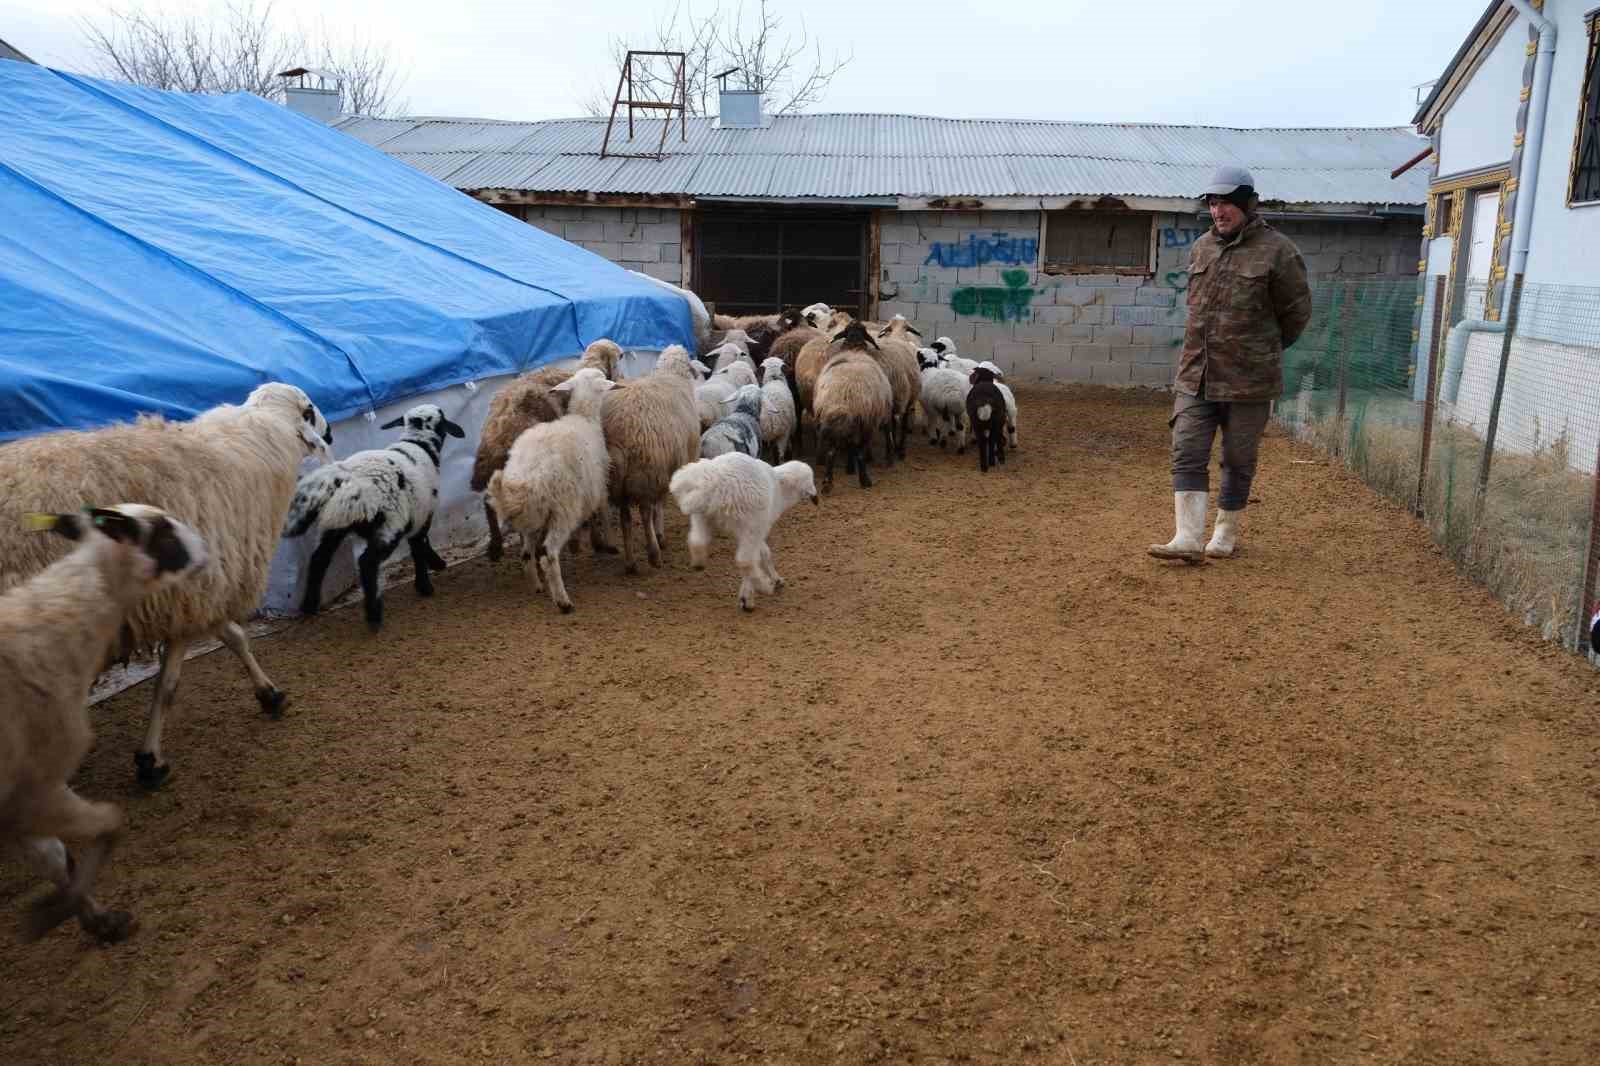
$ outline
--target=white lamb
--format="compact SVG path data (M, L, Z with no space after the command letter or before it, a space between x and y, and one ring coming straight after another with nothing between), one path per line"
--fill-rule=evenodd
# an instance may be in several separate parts
M761 368L763 401L760 417L760 432L762 445L781 464L787 457L796 425L796 411L793 392L785 377L785 365L782 358L774 356L763 361Z
M0 597L0 845L18 845L57 889L33 907L24 936L33 939L74 915L86 931L103 940L121 940L134 926L128 913L104 911L90 895L99 867L122 826L122 812L113 804L86 801L68 785L92 743L92 729L86 707L90 688L130 613L153 591L199 572L210 556L198 533L151 506L128 504L73 514L29 515L31 530L52 531L78 544L74 550ZM69 861L62 839L85 842L74 863Z
M704 359L710 362L713 373L721 371L736 362L744 362L754 371L755 365L745 345L726 341L707 353Z
M311 472L300 480L284 528L284 537L298 537L316 526L322 533L309 565L301 609L307 616L319 611L322 582L336 551L347 535L354 531L367 542L358 566L367 623L375 633L383 625L383 601L378 569L403 540L409 544L414 567L414 582L418 596L433 595L430 570L442 571L446 565L427 540L438 496L440 454L445 435L462 438L465 431L432 403L411 407L403 416L384 424L381 428L407 427L401 440L388 448L365 450Z
M754 610L757 589L768 596L786 584L775 569L767 537L775 521L793 504L808 497L814 504L820 504L810 465L792 460L775 468L759 460L736 452L684 465L673 475L669 488L680 510L690 518L688 541L693 568L703 570L714 530L737 538L735 561L742 575L738 605L745 611Z
M548 581L551 599L563 614L575 610L563 582L560 565L560 550L584 521L607 506L609 459L601 421L604 393L623 386L610 381L598 370L584 369L552 390L552 395L567 397L566 415L552 422L532 426L517 438L504 469L492 476L487 489L499 514L522 534L524 570L536 593L544 591L540 574Z
M920 399L930 433L930 443L944 449L950 437L954 437L959 454L964 451L966 435L966 397L970 387L967 377L958 371L931 364L919 353L921 388ZM923 349L922 353L929 353L931 349Z

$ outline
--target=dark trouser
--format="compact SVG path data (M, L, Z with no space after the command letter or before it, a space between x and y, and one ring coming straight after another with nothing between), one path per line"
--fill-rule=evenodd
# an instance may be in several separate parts
M1235 402L1211 401L1179 393L1176 397L1171 419L1173 488L1175 492L1209 490L1208 473L1213 442L1219 427L1222 434L1222 472L1219 508L1231 511L1244 510L1257 464L1259 441L1270 414L1270 402Z

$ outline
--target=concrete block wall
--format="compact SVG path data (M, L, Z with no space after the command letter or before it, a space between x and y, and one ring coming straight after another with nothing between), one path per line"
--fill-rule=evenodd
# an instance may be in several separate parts
M928 340L948 335L967 357L994 360L1013 380L1159 386L1170 386L1183 338L1190 249L1208 224L1196 215L1163 214L1156 217L1156 268L1148 275L1057 275L1041 273L1040 212L886 212L881 225L880 317L905 314ZM1421 237L1421 219L1413 223L1284 222L1278 226L1300 246L1315 280L1337 276L1414 278Z
M519 205L511 212L530 224L581 246L625 267L676 284L682 284L681 213L676 209Z

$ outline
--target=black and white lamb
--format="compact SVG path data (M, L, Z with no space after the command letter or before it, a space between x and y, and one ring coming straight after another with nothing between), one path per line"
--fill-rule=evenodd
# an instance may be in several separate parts
M761 431L760 420L764 398L760 385L748 384L742 386L723 405L723 414L701 436L699 457L706 459L735 452L759 458L761 443Z
M997 385L995 372L981 364L972 371L969 379L971 384L966 400L967 413L978 451L980 471L986 473L992 465L1005 463L1005 429L1007 421L1007 408L1004 397Z
M344 538L353 531L367 542L358 566L368 626L375 632L383 626L383 605L377 570L404 540L410 544L418 596L431 596L433 589L429 570L444 570L445 564L427 540L438 496L440 452L446 435L462 438L465 432L434 404L421 404L380 428L406 427L402 440L386 448L362 451L309 473L299 481L283 535L296 538L316 526L322 537L311 559L301 609L307 615L320 610L321 586L328 567Z

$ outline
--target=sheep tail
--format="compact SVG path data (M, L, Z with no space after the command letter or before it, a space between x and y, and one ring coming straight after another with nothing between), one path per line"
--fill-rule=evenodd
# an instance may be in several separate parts
M668 488L681 512L685 514L699 513L704 504L705 486L701 472L695 469L698 463L692 463L679 468L670 478Z
M493 471L488 480L485 495L494 505L501 519L508 523L512 522L526 510L526 496L522 493L513 494L510 499L502 491L504 469Z

